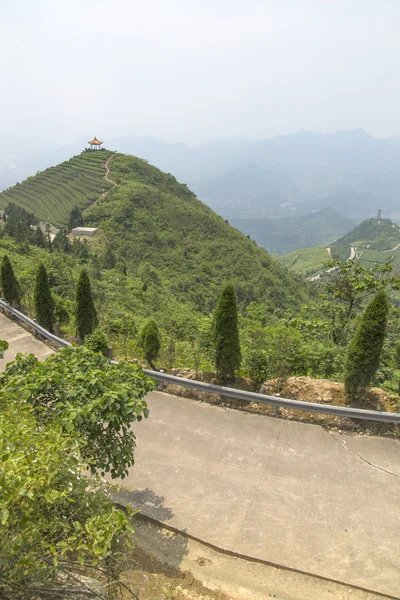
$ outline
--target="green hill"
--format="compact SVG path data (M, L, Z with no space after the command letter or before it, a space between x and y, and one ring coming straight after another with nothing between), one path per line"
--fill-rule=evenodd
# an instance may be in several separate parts
M367 269L376 264L380 264L390 261L396 268L396 272L400 267L400 228L389 219L376 219L372 218L362 222L348 233L330 245L330 255L335 260L346 260L351 257ZM306 248L278 257L281 263L294 273L310 277L319 273L323 270L323 266L329 259L326 246Z
M33 213L42 221L49 221L54 225L58 226L66 224L71 209L75 206L84 209L97 200L104 190L108 190L113 185L104 179L106 173L105 162L113 152L105 150L97 152L84 152L54 167L49 168L0 193L0 209L4 209L10 201Z
M266 308L297 306L307 295L303 284L282 267L265 251L198 200L186 185L178 183L174 176L162 172L145 161L132 156L115 153L109 161L110 179L117 184L100 202L85 213L85 224L99 227L99 233L90 243L91 248L100 255L107 249L113 252L116 263L124 264L130 276L139 278L145 288L150 287L158 292L160 304L163 296L171 294L176 300L207 315L213 308L224 284L229 280L236 284L239 305L243 308L252 302L263 302ZM11 201L34 213L41 220L49 220L54 225L64 224L73 205L85 207L98 198L107 183L103 178L105 171L104 162L112 153L104 152L85 152L61 164L38 174L0 194L0 207L4 207Z
M269 218L253 219L232 219L231 223L241 231L252 238L260 245L269 251L278 254L285 254L297 249L328 244L354 227L354 223L330 207L328 207L305 216L298 217L288 217L276 219Z
M31 229L23 237L18 227L10 234L10 227L0 225L0 261L4 254L8 254L20 282L25 310L34 317L33 303L35 275L39 262L43 261L48 271L51 289L56 301L57 318L62 319L63 335L74 337L75 332L74 309L76 284L82 267L88 269L101 328L108 334L116 356L142 357L139 332L148 319L155 319L161 333L161 353L158 364L169 369L174 365L209 370L213 368L211 337L211 316L223 288L228 281L234 282L237 293L243 356L267 342L272 330L277 340L286 326L282 315L298 314L303 303L312 304L307 285L272 258L270 254L229 224L196 198L192 192L173 177L132 156L117 154L109 161L110 177L117 185L85 214L85 224L98 226L98 233L83 245L74 238L72 244L54 245L51 253L47 248L32 245ZM26 205L30 211L35 209L36 200Z
M398 226L389 219L376 219L372 218L362 222L348 233L336 241L332 246L354 246L366 248L373 250L384 251L392 249L400 243L400 227Z
M304 295L303 287L264 250L260 248L196 198L186 185L178 183L172 175L163 173L143 160L130 156L118 154L110 162L111 178L118 184L104 200L86 214L86 224L99 227L104 237L131 272L138 272L146 263L164 283L176 298L188 301L201 311L208 312L212 309L223 284L230 279L236 284L239 302L242 306L254 301L265 301L271 306L297 304Z

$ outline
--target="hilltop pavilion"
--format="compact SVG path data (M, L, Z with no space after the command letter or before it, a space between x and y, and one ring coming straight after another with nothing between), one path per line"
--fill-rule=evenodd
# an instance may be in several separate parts
M94 136L93 140L87 142L89 143L91 151L92 150L101 150L103 142L99 141L96 136L95 138Z

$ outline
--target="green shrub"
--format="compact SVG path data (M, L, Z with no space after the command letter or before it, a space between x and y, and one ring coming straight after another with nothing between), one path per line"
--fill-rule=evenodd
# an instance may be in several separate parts
M51 332L53 331L54 319L54 312L55 304L50 291L47 272L43 263L40 263L37 271L34 292L34 298L36 319L39 325Z
M86 270L82 270L78 282L76 292L76 315L77 335L83 343L87 335L93 332L98 323L97 314L92 296L90 281Z
M155 369L154 364L153 364L159 355L161 344L159 331L156 323L152 320L147 322L141 331L139 341L139 343L143 350L146 359L152 369Z
M385 291L380 291L370 303L365 310L362 316L353 338L348 348L344 371L345 390L348 397L353 401L360 390L364 389L371 383L378 369L385 336L387 319L389 307Z
M92 333L86 336L85 341L85 345L94 352L98 352L106 356L108 351L109 345L109 341L105 333L100 329L95 329Z
M0 284L2 293L5 300L11 305L17 308L20 308L21 300L21 294L20 287L16 278L10 261L7 255L4 255L2 262L0 273Z
M154 385L138 366L125 363L113 365L103 357L82 347L64 349L41 363L33 355L21 356L0 375L0 450L2 467L0 471L0 513L1 533L0 556L0 597L22 599L64 597L60 572L76 574L77 565L81 565L86 575L98 565L105 571L126 531L132 531L128 517L109 500L110 490L96 474L97 469L111 472L112 477L124 477L132 463L135 437L130 428L132 422L139 421L149 413L143 397ZM0 356L7 345L0 341ZM91 466L92 476L87 475L87 464Z
M232 284L227 284L220 297L214 314L213 329L213 339L215 354L215 361L218 378L222 381L226 379L234 379L235 375L235 370L240 367L241 359L241 353L239 339L238 318L235 291Z
M251 379L255 389L258 390L261 384L266 381L270 373L270 361L268 356L266 352L261 350L254 350L248 352L245 362L245 367L247 372Z

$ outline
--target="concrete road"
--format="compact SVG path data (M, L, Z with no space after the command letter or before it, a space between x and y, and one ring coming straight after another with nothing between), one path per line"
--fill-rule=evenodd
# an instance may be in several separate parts
M327 432L319 426L293 422L221 408L161 393L148 394L150 418L134 427L137 437L136 463L125 480L120 482L125 489L120 492L119 501L140 509L142 513L220 548L280 565L362 587L394 597L400 597L400 447L398 440L342 435L337 432ZM0 363L0 370L19 352L32 352L43 359L54 351L0 313L0 339L6 339L11 346Z
M34 353L40 360L45 358L54 352L50 347L33 336L15 322L9 319L0 312L0 340L6 340L9 344L9 348L5 353L3 359L0 359L0 371L4 369L7 363L13 360L17 353Z
M137 437L136 463L125 480L120 482L125 489L118 494L119 500L164 523L220 548L397 597L400 593L400 448L398 440L349 436L328 432L318 426L281 420L213 406L160 393L152 393L148 396L150 418L134 427Z

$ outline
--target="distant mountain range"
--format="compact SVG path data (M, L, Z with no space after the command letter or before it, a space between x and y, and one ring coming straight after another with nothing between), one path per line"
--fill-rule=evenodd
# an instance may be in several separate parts
M329 207L302 217L286 217L278 219L265 218L259 219L232 219L231 224L256 241L259 245L276 254L285 254L301 248L317 246L324 244L329 244L355 227L353 222L347 219L330 207Z
M304 131L264 140L228 139L193 147L180 143L167 143L151 138L109 138L105 140L105 147L133 154L147 160L165 172L173 173L179 181L186 183L205 202L226 218L270 218L307 215L330 206L346 217L357 221L374 216L379 208L383 208L386 215L394 219L400 219L398 200L400 196L400 135L386 140L378 139L359 129L326 134ZM57 163L76 153L86 144L86 140L79 140L72 145L46 154L40 153L14 165L0 164L0 184L4 187Z

